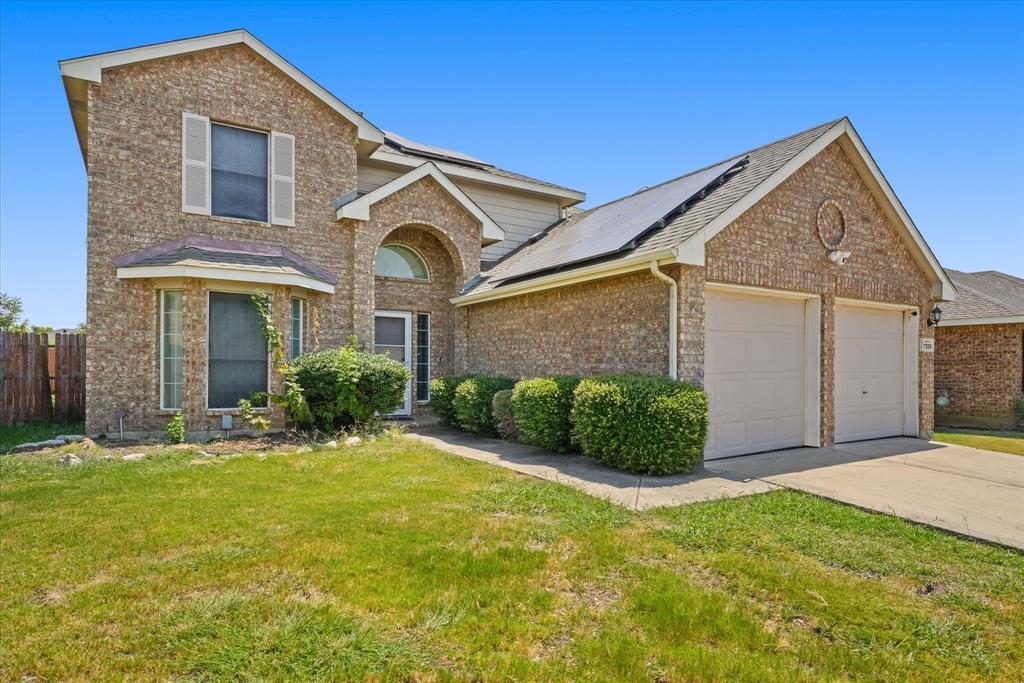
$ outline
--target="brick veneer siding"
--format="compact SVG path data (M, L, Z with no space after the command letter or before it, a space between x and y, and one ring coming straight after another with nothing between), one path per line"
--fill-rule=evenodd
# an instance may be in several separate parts
M1007 324L1003 325L969 325L937 328L935 359L935 395L948 395L950 406L936 408L936 421L941 424L977 426L1010 427L1013 423L1012 409L1015 398L1024 390L1022 372L1024 365L1024 324Z
M406 223L425 223L442 235L460 267L458 277L479 261L479 224L430 178L417 183L372 207L370 222L337 221L331 201L357 187L356 128L244 45L239 45L105 70L102 84L89 86L88 164L89 175L87 309L89 348L87 359L87 430L93 433L116 429L116 410L126 408L128 431L161 431L170 414L159 409L159 297L153 280L118 280L112 259L121 254L190 235L282 245L339 277L334 296L273 287L275 319L282 330L288 330L289 298L293 293L309 297L306 349L342 344L354 332L363 343L372 344L373 266L375 249L386 234ZM181 211L181 119L183 110L241 126L289 133L296 137L296 227L287 228L258 222L187 214ZM206 296L209 282L173 283L185 291L185 344L183 408L189 432L219 429L220 417L205 410Z
M821 297L821 444L832 445L834 430L834 377L835 301L839 297L916 306L925 311L930 309L929 285L925 275L839 145L833 143L706 244L706 266L664 268L679 284L678 366L680 378L704 384L704 284L706 280L815 293ZM588 374L624 370L666 373L668 288L645 272L468 306L469 369L523 376L557 372ZM818 207L829 198L839 204L846 220L846 236L841 249L853 252L847 264L840 266L830 262L815 230ZM933 428L932 395L933 354L921 353L919 357L919 429L926 436ZM933 335L920 315L920 336Z

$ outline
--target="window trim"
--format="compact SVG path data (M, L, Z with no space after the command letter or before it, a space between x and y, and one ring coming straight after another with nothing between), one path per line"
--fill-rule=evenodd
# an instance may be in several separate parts
M430 268L427 261L419 251L410 245L400 242L388 242L380 245L374 255L374 276L398 280L413 282L432 282L432 276ZM427 273L425 278L410 277L382 274L377 272L377 257L382 249L389 247L400 247L411 251L419 260Z
M293 295L289 299L289 361L293 359L304 352L306 337L305 331L307 312L307 302L305 298ZM300 303L299 320L299 354L294 354L294 337L293 339L294 327L293 306L296 301Z
M239 410L237 406L226 408L212 408L209 403L210 391L210 295L215 293L252 295L257 289L237 289L219 286L215 288L210 287L206 288L206 356L204 403L207 414L237 414ZM270 355L269 341L267 341L267 374L266 391L270 394L273 365ZM254 408L255 413L269 414L271 409L269 405L265 407ZM271 311L273 307L273 301L271 301Z
M209 174L209 203L210 217L218 219L225 219L231 221L243 221L268 226L273 225L272 218L273 189L272 184L271 141L273 131L252 127L239 125L210 118L208 130L209 158L208 164ZM229 127L245 131L259 133L266 137L266 174L267 193L266 220L219 215L214 213L212 204L213 196L213 163L212 159L213 151L213 126L220 126Z
M184 408L184 397L180 397L181 404L176 408L166 406L164 402L165 372L164 370L165 358L164 340L165 336L166 293L178 292L182 294L181 307L178 314L183 317L184 313L184 290L180 288L163 288L158 290L160 299L159 310L160 323L159 328L159 401L160 411L181 412ZM182 380L179 384L179 388L184 386L184 332L182 328L181 337L182 357L178 359L182 367Z
M420 328L419 323L421 315L427 319L427 330L426 381L427 393L425 399L419 399L417 389L419 382L418 376L413 376L413 391L415 398L417 404L425 404L430 402L431 396L430 385L431 381L432 363L431 357L432 347L432 315L428 312L415 312L416 332L416 339L415 350L416 354L415 371L418 371L420 365L418 356L419 346L419 336Z

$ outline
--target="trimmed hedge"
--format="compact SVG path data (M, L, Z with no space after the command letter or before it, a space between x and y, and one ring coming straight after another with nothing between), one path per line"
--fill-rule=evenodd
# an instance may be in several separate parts
M701 461L708 430L708 409L706 396L700 389L690 384L659 376L631 373L595 377L583 380L575 389L572 413L573 434L584 454L612 467L642 474L667 475L691 470Z
M458 427L458 422L456 417L454 405L455 391L459 384L472 375L456 375L439 377L432 380L430 384L430 407L443 426L452 427Z
M290 364L297 382L301 386L312 417L312 426L329 433L343 427L365 422L376 414L385 415L393 412L403 404L411 374L404 364L386 356L368 353L349 346L344 346L301 355Z
M455 390L453 404L458 425L464 430L478 435L497 436L492 410L493 397L499 391L513 388L514 382L509 378L484 375L474 375L460 382Z
M573 392L581 380L573 376L555 376L522 380L516 384L512 394L512 407L516 425L524 442L558 453L568 452L572 447L570 415L573 403Z
M497 433L503 439L511 441L517 441L520 437L513 412L512 401L513 390L505 389L495 393L492 402L492 412Z

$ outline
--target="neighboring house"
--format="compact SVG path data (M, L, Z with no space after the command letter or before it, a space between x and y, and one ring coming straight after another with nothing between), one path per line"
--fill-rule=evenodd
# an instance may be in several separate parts
M1014 426L1013 404L1024 390L1024 280L1007 274L991 271L967 273L946 269L958 292L957 301L942 305L943 314L936 333L935 393L937 398L936 421L944 425L1006 428Z
M243 30L226 33L64 61L61 68L89 175L87 428L92 432L111 430L123 410L129 431L160 430L174 411L183 410L190 431L217 430L240 396L281 381L269 372L265 346L248 295L259 288L273 293L273 315L292 354L343 343L348 336L408 363L414 377L403 413L415 413L429 397L429 377L468 370L517 376L638 370L676 376L706 386L712 407L707 458L900 434L927 435L932 431L933 355L921 340L933 336L926 320L934 302L953 298L953 287L847 119L833 121L591 210L576 211L581 192L506 171L462 153L419 144L380 130Z

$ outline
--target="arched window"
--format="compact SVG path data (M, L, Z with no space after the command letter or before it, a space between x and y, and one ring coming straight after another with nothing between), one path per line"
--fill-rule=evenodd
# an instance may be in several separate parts
M392 244L382 246L378 249L375 265L375 275L416 279L428 279L429 275L426 265L420 256L412 249L401 245Z

